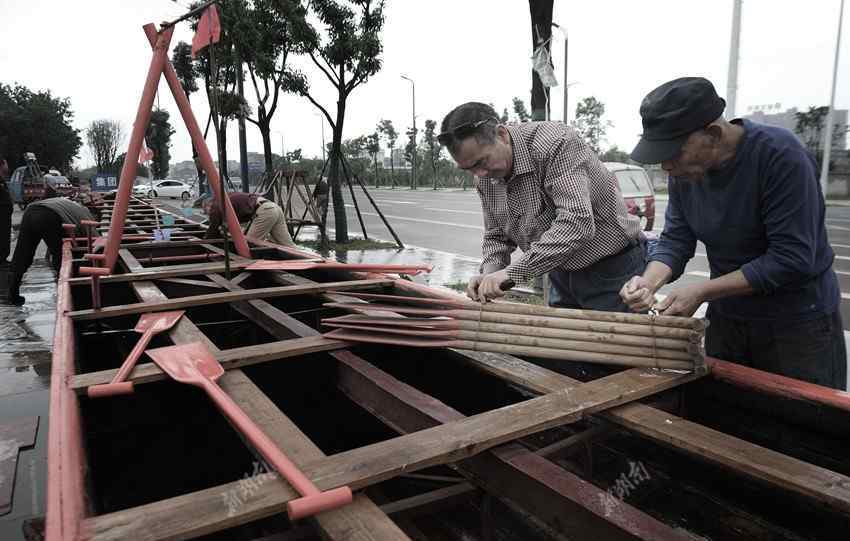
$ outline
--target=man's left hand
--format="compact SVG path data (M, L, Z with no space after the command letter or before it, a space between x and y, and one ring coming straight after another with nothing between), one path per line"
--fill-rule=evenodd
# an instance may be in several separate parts
M478 291L477 300L480 302L486 302L490 300L504 296L506 292L501 289L501 285L509 279L505 269L485 275L478 285Z
M694 313L704 301L704 296L699 285L679 288L672 291L661 301L655 304L653 308L657 310L662 315L691 317Z

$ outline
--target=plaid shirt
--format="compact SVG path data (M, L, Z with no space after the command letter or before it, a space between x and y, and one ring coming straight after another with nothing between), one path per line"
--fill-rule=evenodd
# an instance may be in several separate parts
M571 270L582 269L606 257L620 252L639 236L640 226L637 218L628 214L615 176L604 167L596 155L576 132L561 122L528 122L507 127L513 148L513 175L507 179L481 178L478 184L484 218L483 259L480 272L484 274L507 268L507 275L519 284L559 267ZM523 250L523 256L511 265L511 255L517 246Z

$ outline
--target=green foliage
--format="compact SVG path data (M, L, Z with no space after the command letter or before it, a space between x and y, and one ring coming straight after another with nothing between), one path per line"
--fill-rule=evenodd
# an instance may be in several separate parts
M408 163L417 165L421 162L416 144L416 137L417 131L411 127L406 130L406 134L409 139L404 148L404 156Z
M181 41L173 49L171 61L184 92L189 96L198 90L197 79L198 74L191 56L191 45L185 42Z
M153 151L153 157L151 161L151 167L154 179L162 179L167 177L169 169L170 155L171 137L175 132L169 121L170 116L167 111L160 109L155 109L152 113L145 135L145 140L149 149Z
M531 119L531 115L529 113L523 100L518 97L514 97L512 100L515 119L520 122L527 122Z
M332 193L335 222L336 241L342 243L348 242L347 221L339 176L340 172L341 147L346 101L352 91L380 70L382 46L380 39L380 32L384 23L384 1L360 0L312 0L309 6L324 29L324 39L316 32L310 44L308 54L313 62L337 91L337 106L336 115L332 117L328 110L317 101L305 81L299 92L323 113L333 129L333 135L328 178Z
M126 151L116 157L114 162L104 171L114 173L117 175L121 173L126 157ZM149 177L150 173L148 168L142 164L139 164L137 160L133 160L136 162L136 177Z
M502 114L499 119L502 124L508 123L509 121L509 115L506 106L503 110Z
M428 162L434 175L436 175L437 169L437 164L440 158L442 147L437 140L436 127L436 121L428 119L425 123L424 143L427 150Z
M34 92L20 84L10 85L0 83L0 153L6 157L11 169L25 164L23 157L25 152L34 152L40 164L66 171L70 169L71 163L78 154L82 141L78 130L72 127L73 113L69 99L54 97L49 90Z
M600 160L604 162L610 162L631 163L631 159L629 153L621 150L615 145L609 149L604 153L600 155Z
M90 152L95 161L95 165L98 171L106 172L108 167L111 167L114 163L124 139L124 133L121 124L117 121L106 119L94 120L86 129L85 134L86 141Z
M606 139L607 128L612 126L611 123L603 119L605 112L605 105L595 97L591 96L580 101L576 107L576 115L573 126L576 130L585 140L595 153L600 153L601 145Z

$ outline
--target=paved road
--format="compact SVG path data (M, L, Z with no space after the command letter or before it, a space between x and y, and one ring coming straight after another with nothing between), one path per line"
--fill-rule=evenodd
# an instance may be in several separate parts
M406 244L459 255L467 259L480 259L480 245L483 228L479 202L475 191L444 191L420 190L416 191L379 189L372 191L373 197L402 240ZM834 267L839 279L842 293L841 309L846 330L850 330L850 207L827 207L827 231L836 255ZM699 244L695 256L687 266L685 275L680 279L680 283L695 282L708 279L709 271L704 245ZM357 196L367 230L372 237L389 239L390 235L365 197ZM346 207L350 231L355 233L361 232L349 194L346 194ZM663 227L666 202L658 200L656 208L655 230L660 231Z

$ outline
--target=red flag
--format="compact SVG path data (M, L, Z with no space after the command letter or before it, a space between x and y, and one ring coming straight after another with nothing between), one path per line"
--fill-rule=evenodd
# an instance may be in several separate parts
M144 164L152 159L154 154L152 150L146 147L146 146L143 142L138 161L140 164Z
M198 52L212 43L216 43L220 40L221 26L216 6L212 4L203 13L199 21L197 29L192 41L192 57L195 58Z

